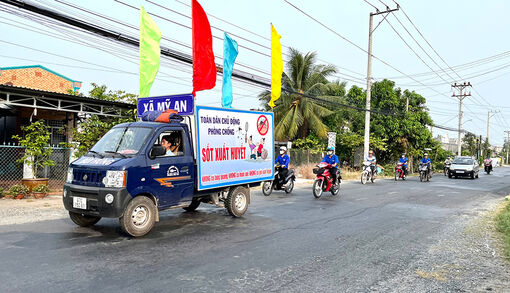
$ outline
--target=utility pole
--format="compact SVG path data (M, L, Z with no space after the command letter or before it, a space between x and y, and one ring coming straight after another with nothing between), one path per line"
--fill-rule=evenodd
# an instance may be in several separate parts
M506 162L507 166L509 163L508 159L509 160L510 144L510 131L505 131L506 134L507 132L507 139L506 143L507 145Z
M466 87L471 87L471 86L470 82L465 82L461 84L457 84L456 81L452 86L452 88L458 89L459 93L460 94L452 94L452 97L455 97L459 99L459 116L458 131L458 135L457 150L458 156L461 156L461 142L462 122L462 103L463 99L469 96L471 96L471 91L467 94L463 92Z
M369 29L368 52L367 77L366 102L365 121L364 144L364 158L368 156L370 136L370 124L371 94L371 90L372 68L372 35L373 33L381 23L387 17L389 13L399 10L399 6L397 3L397 8L391 9L387 6L385 11L380 11L376 8L376 13L370 13L369 22ZM384 17L375 28L373 28L373 16L382 14L386 14Z
M494 116L495 115L501 111L498 110L492 110L488 111L487 128L487 141L490 145L489 137L490 131L490 118Z

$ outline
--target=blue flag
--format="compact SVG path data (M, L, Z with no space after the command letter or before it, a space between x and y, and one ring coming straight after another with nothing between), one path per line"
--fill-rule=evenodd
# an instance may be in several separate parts
M237 42L230 38L227 33L225 33L224 42L223 65L223 74L222 97L222 107L227 108L232 108L233 95L232 88L232 83L231 79L233 68L236 58L238 54L238 46Z

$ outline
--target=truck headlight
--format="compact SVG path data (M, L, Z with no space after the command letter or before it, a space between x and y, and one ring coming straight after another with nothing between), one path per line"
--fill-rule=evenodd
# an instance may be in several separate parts
M73 179L74 179L73 172L73 168L68 168L66 180L66 183L72 183Z
M126 183L127 173L126 171L113 171L107 170L106 175L102 180L105 187L115 187L119 188L121 187L125 187Z

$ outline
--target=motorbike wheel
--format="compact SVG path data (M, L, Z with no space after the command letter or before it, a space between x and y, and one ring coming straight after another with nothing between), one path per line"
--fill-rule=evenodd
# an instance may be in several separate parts
M291 193L294 187L294 180L291 179L287 184L286 184L284 189L287 194Z
M262 185L262 192L265 196L269 196L272 192L273 188L273 182L271 181L265 181Z
M340 184L338 181L332 189L331 187L331 192L333 196L335 196L339 194L340 190Z
M375 176L373 173L371 176L371 181L373 184L375 180Z
M395 173L394 180L397 181L400 176L399 172L397 170Z
M361 178L361 182L362 184L366 184L366 183L368 180L368 173L364 171L363 173L362 171Z
M444 176L447 176L447 168L444 168Z
M323 188L322 185L323 181L318 179L314 181L313 188L313 194L315 198L320 198L323 192Z
M422 172L420 172L420 182L423 182L424 178L424 173Z

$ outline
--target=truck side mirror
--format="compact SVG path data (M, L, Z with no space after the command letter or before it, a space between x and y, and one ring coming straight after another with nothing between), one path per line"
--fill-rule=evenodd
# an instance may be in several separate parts
M150 159L154 159L158 156L162 156L166 154L166 148L162 146L153 146L150 151L149 153L149 157Z

